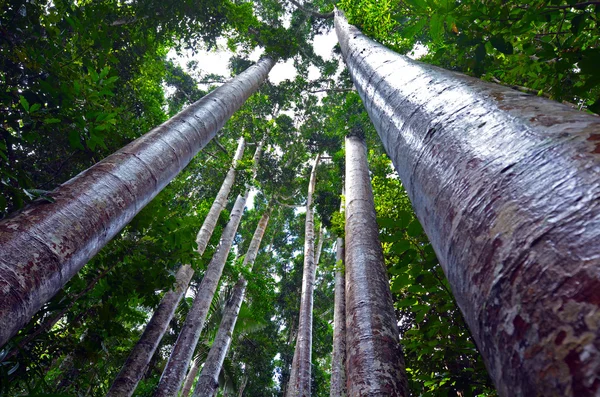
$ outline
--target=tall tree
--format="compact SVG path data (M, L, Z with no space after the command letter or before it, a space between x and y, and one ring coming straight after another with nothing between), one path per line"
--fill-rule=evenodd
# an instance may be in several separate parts
M346 161L345 258L346 280L346 363L347 391L349 395L371 395L408 396L408 388L401 348L399 342L399 334L381 246L378 236L378 230L372 190L367 161L366 146L363 139L358 136L348 136L346 140Z
M226 356L230 346L234 330L241 306L243 302L248 281L242 276L235 285L217 334L214 340L210 351L201 372L193 394L194 397L202 397L200 396L212 397L216 392L219 385L218 378ZM271 209L269 207L263 215L260 220L255 231L242 265L250 272L259 250L261 242L270 218Z
M344 236L338 236L336 242L335 288L334 309L334 323L333 346L330 387L330 397L346 397L346 377L345 373L346 355L346 347L345 288L344 249ZM343 196L340 208L340 213L344 211Z
M204 253L218 220L220 214L225 207L229 193L230 192L235 180L236 166L241 159L243 155L245 144L244 138L243 137L239 139L238 147L234 156L232 164L208 213L201 228L197 234L196 241L198 245L197 252L201 255Z
M320 158L320 154L316 155L310 176L306 206L304 260L302 284L302 289L298 327L298 333L288 388L286 395L288 397L307 397L311 395L311 372L312 338L314 286L316 273L314 238L314 219L313 196L316 184L316 171Z
M0 345L4 344L47 301L94 255L117 233L172 179L184 168L195 154L210 141L226 121L263 82L275 62L266 56L254 66L214 91L168 121L59 187L49 195L49 200L40 200L19 214L0 223L0 250L4 253L0 259L0 296L3 304L0 310Z
M182 265L177 272L175 289L166 293L147 325L144 332L125 363L121 371L113 383L107 395L112 397L129 396L133 394L161 340L170 322L181 299L184 295L194 272L190 265Z
M600 262L597 241L600 231L600 187L597 183L599 119L561 104L407 59L365 37L337 13L336 26L343 54L358 91L414 206L415 211L437 254L454 294L501 395L596 395L600 389L598 378L598 322L578 320L595 318L600 311L598 296L599 275L594 270Z
M248 195L247 192L244 196L238 195L231 213L229 221L223 231L219 245L206 270L191 308L187 315L185 323L179 335L162 375L154 396L172 396L177 394L183 382L203 327L214 295L241 219Z
M177 393L185 379L186 374L200 335L214 295L221 277L225 264L240 222L249 193L249 188L247 185L244 196L238 195L228 223L223 231L219 245L208 266L200 285L192 306L166 366L154 396L170 396ZM253 159L253 174L256 175L258 163L262 154L263 140L257 146Z

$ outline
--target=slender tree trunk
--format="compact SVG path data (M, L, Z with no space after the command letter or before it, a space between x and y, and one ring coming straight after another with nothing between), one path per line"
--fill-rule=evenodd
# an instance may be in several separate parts
M309 183L306 211L305 232L304 259L302 290L300 308L298 333L288 388L287 397L310 397L311 393L311 365L312 343L312 324L313 296L316 273L315 255L314 248L314 224L313 195L316 183L316 170L321 155L317 155L312 170Z
M245 278L241 277L235 285L232 296L227 306L216 336L208 355L193 393L193 397L212 397L216 392L218 388L218 377L231 343L233 333L238 316L244 297L247 284ZM243 262L243 266L251 269L259 250L260 244L270 217L270 209L267 209L261 218L256 229Z
M231 166L212 205L206 217L202 226L197 235L196 241L198 245L197 252L202 256L207 246L222 211L225 207L227 203L227 199L235 180L235 168L237 164L241 159L243 155L245 144L243 136L239 141L237 149Z
M430 239L500 396L592 396L600 394L600 218L600 119L558 103L414 61L393 52L366 38L339 15L335 24L343 53L357 89L412 202L417 216Z
M346 378L345 374L346 352L346 348L345 287L344 250L344 238L338 237L336 243L337 248L336 253L335 279L334 316L333 347L331 369L330 392L330 397L346 397ZM340 212L343 212L343 197L340 207Z
M319 232L317 240L317 247L315 253L315 266L318 266L320 259L321 254L322 252L325 230L323 226L321 226L319 230Z
M269 58L264 58L231 81L215 90L168 121L62 185L50 194L54 202L37 201L20 213L0 222L0 333L0 347L25 324L37 310L65 285L68 280L117 233L188 164L192 157L210 141L227 120L263 82L275 62Z
M220 243L208 266L200 285L196 296L162 375L154 395L156 397L169 397L176 396L183 382L203 327L214 295L241 219L248 193L243 196L238 195L228 223L223 231Z
M184 265L179 268L176 277L176 289L166 293L160 303L146 327L144 332L130 354L108 393L106 397L114 397L131 396L134 392L139 382L142 378L149 363L165 333L180 301L187 289L194 272L192 268L188 265Z
M192 360L191 366L189 371L186 377L183 388L182 389L181 397L188 397L188 396L191 391L193 385L197 375L198 375L199 369L199 368L195 360Z
M351 396L408 396L408 391L403 358L399 340L399 333L380 241L368 167L366 147L364 141L356 136L346 138L346 208L345 213L346 317L346 361L347 393Z

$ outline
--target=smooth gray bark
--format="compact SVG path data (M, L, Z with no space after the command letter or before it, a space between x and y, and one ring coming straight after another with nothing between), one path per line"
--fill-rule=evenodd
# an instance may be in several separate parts
M246 278L241 277L234 287L232 296L227 306L216 336L203 367L199 378L193 393L193 397L212 397L217 391L219 385L218 380L219 374L231 343L234 330L241 306L243 302L247 284ZM270 208L261 217L256 229L243 262L243 266L251 270L259 250L261 241L266 229L270 215Z
M220 242L207 268L185 322L154 394L155 397L169 397L176 396L183 382L207 316L214 295L241 219L248 193L243 196L239 195L231 212L230 219L223 231Z
M323 242L325 233L325 229L322 225L319 230L319 232L317 240L317 247L315 251L315 266L318 266L323 247Z
M310 397L311 393L311 361L312 349L313 297L316 272L314 238L314 219L313 198L316 182L316 170L321 156L317 154L310 176L307 198L305 228L304 261L301 300L300 304L299 323L294 356L290 378L288 384L287 397Z
M334 311L333 342L333 347L331 367L330 392L330 397L346 397L346 378L345 374L346 352L345 286L344 251L344 238L338 237L336 241L336 253ZM343 196L340 208L340 212L344 212Z
M338 15L336 25L342 52L355 85L412 202L417 216L430 240L499 393L503 396L594 396L600 394L600 226L600 118L549 100L414 61L399 55L368 39Z
M121 397L125 396L129 397L133 394L161 340L165 333L180 301L187 289L194 272L192 268L188 265L184 265L179 268L176 277L176 285L175 289L166 293L160 303L146 327L144 332L127 359L122 369L113 383L106 397Z
M40 307L59 291L79 270L187 165L194 155L208 143L229 118L262 83L275 63L271 58L263 58L258 63L192 105L171 119L75 177L49 194L53 202L37 201L17 215L0 221L0 324L0 347L18 331Z
M184 383L181 394L181 397L188 397L188 396L191 391L199 371L199 368L195 360L192 360L191 366Z
M347 393L351 396L408 396L408 389L396 318L381 246L368 167L366 146L363 140L356 136L346 137L346 163L345 167L346 199L345 219L346 321L346 363Z
M214 230L220 215L227 203L227 199L235 180L235 169L237 164L241 159L243 155L245 144L244 138L242 136L238 142L238 146L231 166L211 207L196 238L196 242L198 245L197 252L202 256L206 248Z

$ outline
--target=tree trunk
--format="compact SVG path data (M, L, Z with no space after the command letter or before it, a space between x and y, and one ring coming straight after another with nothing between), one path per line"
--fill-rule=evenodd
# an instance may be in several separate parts
M244 196L238 195L230 216L230 220L223 231L219 245L208 266L200 285L196 296L162 375L154 395L156 397L169 397L176 396L183 382L203 327L213 298L242 216L248 194L247 192Z
M74 296L72 298L68 305L63 308L60 312L45 321L34 331L21 340L14 349L11 350L4 359L4 361L16 355L30 343L38 337L41 333L51 329L59 320L63 318L68 311L72 308L79 299L93 289L97 283L109 273L119 262L114 262L111 266L104 270L99 274L81 291Z
M263 82L275 62L269 58L264 58L228 83L215 90L168 121L62 185L50 194L53 202L37 201L17 215L0 222L0 323L0 347L19 330L45 302L64 286L69 279L117 233L188 164L192 157L210 141L227 120Z
M411 60L395 53L368 39L338 16L336 24L343 53L357 89L412 202L417 216L432 244L500 395L505 396L594 396L600 393L600 198L600 119L558 103Z
M367 160L367 153L364 141L356 136L346 138L346 209L345 213L346 317L346 361L347 393L351 396L409 396L396 318L380 241Z
M299 318L298 333L288 388L287 397L310 397L311 393L311 365L312 343L312 324L313 296L316 271L314 244L314 224L313 195L316 183L316 169L321 155L317 155L311 173L308 190L306 210L305 233L304 258L302 289Z
M179 268L176 277L176 286L175 290L167 292L162 299L158 307L146 327L144 332L127 359L123 367L108 392L107 397L114 397L131 396L134 392L159 344L166 331L178 305L186 290L194 272L192 268L188 265L184 265Z
M193 394L194 397L212 397L216 392L218 388L218 377L231 343L233 333L237 319L244 297L247 284L245 278L241 277L235 285L232 296L228 304L221 322L216 336L208 355ZM270 209L267 209L261 218L256 229L243 262L243 267L247 267L251 269L259 250L260 244L270 217Z
M239 141L237 149L231 166L211 207L204 221L202 226L197 235L196 241L198 245L197 251L201 257L202 256L207 246L222 211L225 207L227 203L227 199L235 180L235 168L237 164L241 159L243 155L245 144L243 136Z
M319 263L321 254L322 252L325 230L323 226L321 226L319 230L319 232L317 240L317 247L315 253L315 266L317 267Z
M191 367L186 377L183 388L182 389L181 397L188 397L189 393L190 393L196 377L198 375L199 369L199 368L195 360L192 360Z
M335 280L334 315L333 348L331 367L330 397L346 397L346 381L345 370L346 356L345 293L344 254L344 238L338 237L336 243L337 248L336 253ZM340 212L343 212L343 197L340 207Z

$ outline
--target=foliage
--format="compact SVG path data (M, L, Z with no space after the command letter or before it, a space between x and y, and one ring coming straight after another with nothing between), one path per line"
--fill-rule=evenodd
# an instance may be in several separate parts
M362 0L358 2L342 0L339 5L346 11L351 23L355 23L373 38L403 53L408 53L418 44L426 46L429 52L421 60L453 70L460 71L517 88L523 91L571 103L580 108L586 108L595 113L600 113L600 77L597 68L600 58L598 27L600 15L600 5L595 2L581 2L566 0L537 0L525 2L487 1L405 0L398 1Z

